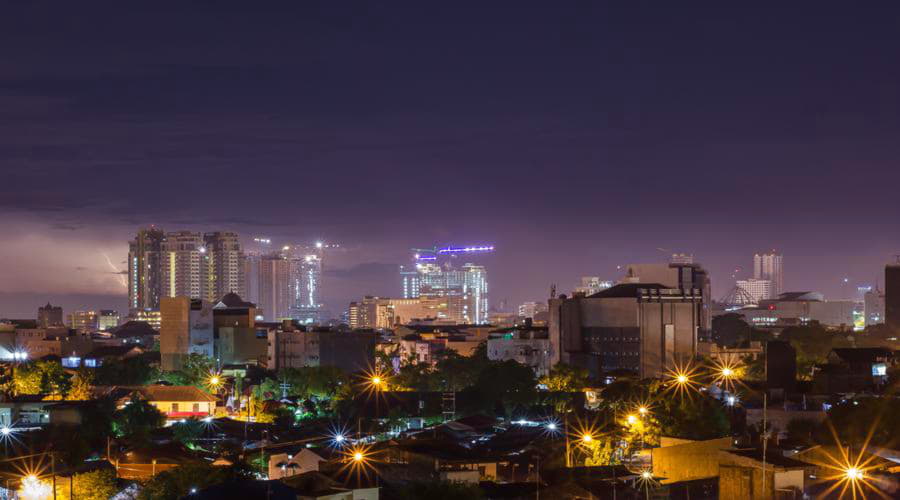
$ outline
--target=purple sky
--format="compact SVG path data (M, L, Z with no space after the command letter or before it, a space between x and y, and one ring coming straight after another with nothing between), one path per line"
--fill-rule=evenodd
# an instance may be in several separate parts
M227 229L286 242L334 241L348 249L330 257L325 299L333 311L362 294L397 295L396 265L406 262L410 246L492 242L499 250L488 260L493 302L506 298L510 304L546 298L551 283L568 292L581 274L617 278L616 264L666 259L668 250L690 252L712 272L716 298L728 291L734 267L750 267L752 252L774 247L784 252L787 288L820 290L833 299L851 295L857 284L874 284L884 263L900 252L898 140L900 129L900 7L887 2L850 7L844 3L760 4L737 10L717 2L671 5L521 2L289 2L265 5L208 3L127 6L119 2L67 5L20 2L6 6L0 21L0 46L13 47L0 58L0 231L0 316L31 316L46 299L71 307L125 307L125 288L112 268L121 268L129 238L139 226L155 223L166 229Z

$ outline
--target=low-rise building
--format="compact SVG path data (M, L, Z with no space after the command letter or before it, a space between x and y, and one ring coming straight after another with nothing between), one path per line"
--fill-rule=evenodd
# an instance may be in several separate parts
M556 353L556 347L550 341L548 328L531 326L528 321L525 326L500 329L492 331L487 342L487 355L490 360L501 361L512 360L532 368L537 377L547 375L552 367L552 361Z
M348 373L369 369L374 366L374 357L378 335L371 331L340 332L326 328L309 327L286 321L280 324L269 324L267 331L268 338L267 369L279 371L286 368L297 368L311 366L335 366Z
M116 403L117 408L121 408L130 403L133 397L147 401L165 415L168 420L176 420L193 417L202 418L214 415L217 404L216 398L193 386L182 386L150 385L148 386L125 386L97 387L93 390L99 396L112 398Z
M814 387L817 393L830 394L844 392L858 392L878 389L888 381L888 371L895 363L893 351L883 348L836 348L829 353L826 365L819 367L814 377Z

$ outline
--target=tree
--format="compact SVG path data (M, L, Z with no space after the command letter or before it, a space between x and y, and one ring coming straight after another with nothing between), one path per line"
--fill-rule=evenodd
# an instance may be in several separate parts
M41 394L42 386L43 374L39 366L36 363L20 364L14 368L13 377L13 392L17 395L34 395Z
M92 399L92 392L93 374L86 370L80 370L71 378L71 388L66 398L67 400L78 401L84 401Z
M115 471L110 469L99 470L77 474L72 477L73 490L70 496L69 485L69 481L62 479L57 480L56 493L56 497L61 499L66 498L76 498L80 500L106 500L113 497L119 490Z
M186 464L175 468L161 472L148 481L141 490L138 496L138 500L176 500L182 498L190 498L189 495L193 489L201 489L236 478L236 469L227 467L218 467L205 464Z
M391 497L400 500L416 500L426 498L430 500L478 500L486 498L481 488L476 484L467 484L458 482L444 481L433 481L429 482L414 482L397 487L397 489Z
M204 424L195 418L190 418L173 425L173 439L192 449L195 445L195 441L203 435L204 429Z
M118 436L125 436L134 438L139 440L147 438L150 432L154 429L162 426L165 421L164 415L154 406L148 402L137 397L132 397L130 401L121 409L115 412L113 420L113 426Z
M687 439L700 440L712 439L728 435L730 431L730 424L720 402L711 397L704 395L693 395L689 397L670 397L662 398L654 411L660 423L662 435Z
M495 409L497 404L500 404L508 418L515 407L531 405L536 401L536 382L533 371L528 367L511 360L500 362L494 362L489 365L480 373L476 384L473 388L479 395L480 400L486 409Z
M589 386L589 375L587 370L582 368L564 363L559 363L550 370L549 374L540 379L539 383L545 385L549 391L574 392L578 392Z
M148 361L141 356L128 358L121 360L107 360L99 367L94 370L94 377L96 385L108 386L117 385L145 385L156 380L159 374Z
M900 400L892 398L882 398L871 397L849 400L834 406L829 410L828 417L825 422L815 433L815 439L821 444L834 444L834 435L842 444L858 446L867 441L870 431L872 438L868 441L870 446L896 447L898 443L897 429L900 429Z

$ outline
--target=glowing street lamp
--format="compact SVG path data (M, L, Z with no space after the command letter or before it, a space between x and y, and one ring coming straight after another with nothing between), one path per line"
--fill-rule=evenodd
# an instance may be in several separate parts
M852 481L861 480L865 478L863 471L855 467L851 467L845 470L845 475L848 479Z
M630 425L634 425L637 421L638 420L636 416L632 414L629 414L626 418L627 423Z
M638 409L638 412L642 415L646 415L648 412L648 408L644 406L640 406Z
M582 442L586 444L592 443L594 439L592 435L588 433L584 433L581 437Z

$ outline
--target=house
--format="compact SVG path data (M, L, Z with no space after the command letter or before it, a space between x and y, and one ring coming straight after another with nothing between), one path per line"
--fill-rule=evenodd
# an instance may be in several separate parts
M814 389L818 393L860 392L880 388L886 383L888 368L894 365L894 356L891 350L883 348L834 348L827 357L827 364L821 367L814 377Z
M123 386L101 387L94 388L99 395L113 398L118 408L123 407L130 402L133 397L147 401L154 406L165 415L167 419L172 420L195 417L202 418L213 415L216 408L217 399L193 386L181 386L152 385L148 386Z
M271 454L268 463L268 475L269 479L280 479L313 471L319 471L319 464L328 460L315 451L304 446L296 446L289 449L280 450L269 448Z
M374 484L369 484L368 478L363 478L359 481L354 480L344 484L320 472L313 471L286 478L281 481L293 489L298 500L379 500L379 487Z

